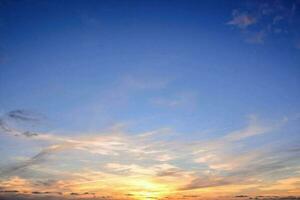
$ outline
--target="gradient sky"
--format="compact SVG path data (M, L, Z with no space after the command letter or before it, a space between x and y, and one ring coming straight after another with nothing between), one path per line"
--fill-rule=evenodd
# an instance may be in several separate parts
M300 27L300 1L253 1L133 0L106 1L94 0L50 0L0 0L0 197L11 198L63 198L138 199L183 199L231 198L237 195L276 195L281 196L300 195Z

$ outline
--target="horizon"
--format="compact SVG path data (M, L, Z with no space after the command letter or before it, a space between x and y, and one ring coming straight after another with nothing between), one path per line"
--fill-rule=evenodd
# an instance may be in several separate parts
M237 200L255 199L262 200L300 199L300 1L296 0L230 0L226 1L208 0L73 0L0 0L0 199L7 200L105 199L110 200L186 199Z

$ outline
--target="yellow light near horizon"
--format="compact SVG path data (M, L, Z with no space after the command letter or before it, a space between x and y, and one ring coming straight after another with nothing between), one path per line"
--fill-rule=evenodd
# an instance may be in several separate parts
M145 200L151 198L162 198L170 193L171 188L170 188L166 185L149 180L145 179L141 179L137 180L130 180L129 184L133 191L130 193L134 195L134 199L135 198L139 200Z
M142 200L153 198L159 199L169 195L176 190L176 186L168 182L162 182L161 180L157 180L147 176L124 176L122 177L118 176L112 175L101 178L103 179L98 180L98 178L94 180L83 182L76 182L69 185L68 184L68 188L75 192L82 193L89 191L101 195L108 195L116 197L128 196L126 197L129 198L128 193L131 199Z

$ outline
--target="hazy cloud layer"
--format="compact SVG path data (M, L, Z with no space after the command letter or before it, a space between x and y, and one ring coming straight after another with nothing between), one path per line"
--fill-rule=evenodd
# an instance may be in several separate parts
M56 194L68 194L72 196L94 194L98 190L105 191L110 184L116 185L116 191L122 194L123 188L130 188L136 196L143 195L139 190L148 185L155 194L155 188L160 188L160 192L167 194L168 188L172 188L178 191L196 190L204 188L210 188L221 187L230 188L237 184L242 186L232 190L236 192L242 191L248 187L259 187L261 192L269 191L271 187L265 177L271 177L272 181L278 181L278 188L286 182L279 182L290 176L299 177L299 145L294 142L281 147L274 147L271 143L269 146L252 148L245 150L238 150L248 139L282 130L289 121L286 117L280 120L274 120L270 123L264 123L255 116L250 116L247 126L238 130L232 131L219 138L203 141L195 141L191 143L162 139L157 140L157 136L172 135L172 129L155 130L132 135L121 128L111 128L109 132L91 135L87 137L80 136L70 137L47 133L32 133L27 130L20 130L6 125L5 115L1 118L2 124L2 133L6 133L11 137L22 140L22 136L27 141L48 143L48 146L31 157L7 166L0 171L0 176L3 180L0 184L2 191L10 191L16 193L30 192L35 195ZM57 179L51 182L41 181L38 177L45 173L52 174ZM34 178L22 179L17 176L26 176L27 172L41 174ZM75 170L68 172L62 167L71 163ZM17 121L22 120L26 121L31 118L22 113L22 118L18 117ZM53 157L52 164L47 161L49 156ZM97 163L98 167L94 169L90 167ZM180 164L179 160L191 167ZM283 177L275 174L286 174ZM90 163L88 169L86 163ZM268 176L272 173L276 176ZM290 192L295 188L291 187ZM12 175L16 177L11 179Z

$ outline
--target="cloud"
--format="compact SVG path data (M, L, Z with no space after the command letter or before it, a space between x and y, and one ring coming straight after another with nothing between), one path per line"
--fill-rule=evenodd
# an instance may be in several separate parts
M21 122L30 123L36 123L40 121L45 118L41 116L43 115L36 114L36 113L20 109L16 109L18 110L13 110L4 114L4 115L0 117L0 130L1 130L13 136L17 136L32 137L38 136L40 134L33 132L29 131L25 131L19 130L20 129L13 127L15 126Z
M1 189L0 193L18 193L20 191L16 190L4 190L2 191Z
M269 146L252 148L245 151L238 150L240 144L248 138L258 136L264 134L271 133L276 130L278 130L289 121L286 119L279 120L270 124L261 123L255 116L251 116L248 126L242 129L231 132L220 138L196 144L194 145L196 146L202 147L194 152L195 162L208 167L207 173L203 173L182 188L185 189L196 189L201 188L222 186L236 184L246 183L251 179L250 183L259 183L262 177L270 177L270 174L284 174L291 173L296 170L299 162L298 161L294 162L292 160L297 159L297 147L293 153L290 152L290 146L296 147L296 144L291 144L284 147L281 145L277 146L273 144Z
M293 33L298 32L297 29L299 22L300 22L296 12L299 2L295 1L286 2L288 1L277 0L279 1L254 1L249 5L245 6L245 9L236 9L232 11L232 19L225 24L236 27L240 32L244 38L245 42L253 44L263 44L267 38L275 39L284 36L292 40L290 42L293 46L293 42L296 38L298 36Z
M188 190L204 188L220 186L222 186L226 185L231 184L231 182L223 178L217 177L200 177L202 178L197 178L191 181L192 182L188 184L182 188L179 189L184 190Z
M297 152L290 153L288 148L279 148L277 149L272 146L272 150L264 149L265 148L253 150L242 153L232 153L232 154L216 152L211 156L209 156L196 160L197 162L204 163L208 165L212 173L207 176L200 176L200 180L207 180L202 182L197 179L191 183L184 188L195 189L205 187L212 187L225 185L230 184L246 184L250 183L261 184L261 180L267 178L276 180L278 175L283 174L290 176L296 175L299 162L297 159ZM203 184L207 182L207 185Z
M249 121L247 127L240 130L234 131L228 134L221 139L224 139L226 141L231 141L229 142L237 141L250 137L251 137L267 133L273 130L278 128L283 125L286 121L285 119L277 121L275 124L263 124L260 122L259 121L255 115L250 115L249 117Z
M37 141L43 141L49 143L51 145L43 149L33 157L24 161L24 162L13 164L0 171L0 176L8 176L19 171L30 167L45 162L50 155L67 150L76 150L98 155L119 157L123 155L136 159L142 159L145 155L149 159L155 160L160 162L171 160L172 156L162 151L156 150L156 145L149 139L157 136L157 134L161 134L169 133L171 129L161 129L147 132L134 136L130 136L123 134L121 130L114 132L115 129L109 129L113 132L109 132L100 136L88 137L89 138L75 137L64 137L43 133L36 134L27 131L22 134L31 139ZM138 165L131 165L128 169L132 168L138 171L139 167L133 168ZM121 165L117 167L121 169Z
M249 120L249 124L244 128L231 132L224 136L220 138L211 141L203 142L201 145L201 149L195 152L194 156L197 157L193 160L197 163L202 163L207 165L211 169L216 170L235 171L238 169L245 167L249 165L249 163L255 163L258 167L262 164L257 162L260 158L267 157L268 152L263 149L252 149L245 152L237 152L236 149L240 143L248 138L258 136L264 134L271 133L276 130L278 130L287 122L285 119L276 121L275 123L269 124L264 124L260 122L255 116L251 116Z
M40 116L36 116L38 115L34 113L29 111L18 109L19 110L14 110L7 113L6 112L6 116L7 116L12 119L16 120L25 121L36 121L40 120Z
M5 169L0 171L0 176L4 176L3 175L7 176L17 171L39 163L44 161L47 156L55 152L57 152L65 148L67 148L67 145L65 144L63 145L53 145L44 149L40 152L31 158L22 163L16 164Z
M0 118L0 127L3 131L7 132L11 132L12 131L7 125L4 120Z
M38 134L33 132L27 131L22 134L27 137L32 137L40 135Z
M28 131L24 131L24 132L15 128L10 127L12 126L6 125L8 124L4 121L0 119L0 131L2 128L2 131L12 136L18 136L16 137L20 136L29 137L27 138L31 137L35 137L40 135L39 134L35 132Z
M134 164L129 164L129 165L117 163L108 163L107 165L106 163L106 168L110 171L117 173L124 174L128 174L126 175L133 174L146 174L150 175L154 172L144 167Z
M41 143L47 146L34 156L22 162L11 164L1 170L0 178L7 179L12 175L27 176L29 173L20 173L27 170L30 174L39 174L47 177L51 176L54 180L48 182L43 179L35 180L29 176L30 184L36 186L34 192L62 192L70 194L72 192L80 194L108 189L110 185L114 185L117 193L126 193L131 190L139 194L140 190L146 190L142 187L158 188L166 194L169 188L178 191L195 190L199 188L228 187L237 184L242 184L246 188L253 184L261 184L260 180L269 174L283 173L292 175L296 171L298 146L294 144L285 146L279 145L282 149L276 151L275 144L262 147L251 147L247 149L241 148L248 139L280 130L288 122L286 118L265 123L254 115L249 117L248 125L237 130L230 131L223 136L204 141L198 141L188 142L176 140L166 140L158 136L173 133L172 129L163 128L135 134L129 132L118 126L93 134L77 136L72 135L64 136L60 133L39 133L35 136L33 131L28 133L25 141ZM70 163L73 168L70 172L64 171ZM53 163L47 162L50 156L56 157ZM20 190L13 186L3 190ZM283 177L272 176L277 181ZM14 127L9 127L9 130L14 130ZM241 189L233 189L238 192ZM23 137L13 137L17 139ZM268 146L272 150L267 150ZM26 133L25 131L19 133Z
M229 22L227 22L228 25L232 25L237 26L237 27L242 29L246 28L251 25L255 24L257 22L256 18L246 13L241 13L237 10L234 10L232 14L232 18L233 17Z
M11 177L7 180L0 180L0 184L3 189L4 190L8 191L12 191L12 190L20 192L29 191L31 190L33 186L30 181L27 180L19 177L18 176L15 176Z
M299 194L300 190L300 177L298 176L296 177L290 177L282 179L279 180L272 184L266 186L262 186L260 189L260 190L265 191L274 191L283 190L287 192L288 193L293 194Z
M248 124L244 127L240 129L232 131L226 134L225 134L221 137L206 141L195 142L193 146L197 149L193 151L194 155L199 154L208 153L212 153L211 155L207 155L201 159L208 160L213 160L214 155L215 151L223 151L227 148L231 146L234 147L234 143L236 143L247 139L248 138L265 134L270 133L275 130L277 130L287 123L288 119L285 118L281 119L269 124L263 123L254 115L250 115L248 118Z
M193 109L196 107L197 103L197 96L195 92L183 92L175 94L169 96L172 96L167 98L165 97L157 97L150 99L150 103L157 106L171 108L189 108Z
M182 176L182 170L181 170L177 168L168 168L170 169L166 169L158 172L157 175L158 176L163 177L167 176L178 177Z

